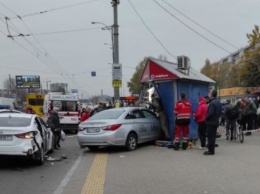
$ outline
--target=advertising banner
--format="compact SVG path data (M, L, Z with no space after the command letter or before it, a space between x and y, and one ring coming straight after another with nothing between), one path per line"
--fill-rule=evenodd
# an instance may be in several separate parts
M34 75L17 75L16 78L16 88L40 88L40 76Z

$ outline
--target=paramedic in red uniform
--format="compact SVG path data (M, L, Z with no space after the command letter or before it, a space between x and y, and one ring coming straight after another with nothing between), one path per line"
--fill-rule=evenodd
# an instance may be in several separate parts
M185 150L186 150L188 143L188 139L189 127L191 116L191 104L189 100L185 99L185 94L183 93L181 93L180 97L182 98L176 102L174 110L175 118L175 134L174 147L173 145L174 150L179 150L180 139L181 131L182 133L182 149Z

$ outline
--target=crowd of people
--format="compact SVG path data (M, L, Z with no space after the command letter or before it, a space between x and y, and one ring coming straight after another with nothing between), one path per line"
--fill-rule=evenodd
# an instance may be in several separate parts
M217 131L218 127L222 125L226 128L226 139L231 141L234 139L233 135L237 123L242 126L245 133L248 136L252 134L251 130L260 128L260 95L255 99L249 98L248 96L244 96L241 100L238 100L235 104L231 104L230 100L220 102L217 97L217 90L211 90L208 96L199 97L199 104L195 113L191 114L191 104L189 100L185 99L185 94L181 92L180 100L176 102L174 110L175 116L175 136L173 150L179 150L180 136L181 131L182 133L182 149L186 150L187 146L188 132L188 127L192 116L194 117L195 121L198 125L198 134L200 142L200 146L199 149L208 150L204 152L204 155L215 155L215 148L217 145L215 142L218 135Z

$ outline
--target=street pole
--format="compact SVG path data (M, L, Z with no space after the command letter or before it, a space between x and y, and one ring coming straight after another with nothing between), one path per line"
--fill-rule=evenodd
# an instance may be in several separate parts
M112 0L111 4L112 4L114 14L114 18L113 31L112 30L113 34L113 64L119 64L119 41L118 22L118 18L117 5L119 4L119 0ZM114 100L119 100L120 95L119 92L119 87L114 87Z

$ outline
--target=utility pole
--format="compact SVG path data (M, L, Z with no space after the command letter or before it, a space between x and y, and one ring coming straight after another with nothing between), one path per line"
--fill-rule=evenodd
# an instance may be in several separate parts
M112 27L113 37L113 65L115 64L119 64L119 42L118 21L118 16L117 7L120 2L120 0L112 0L111 4L112 4L114 15L114 23ZM115 86L117 87L114 87L114 100L119 100L120 95L119 92L119 86ZM122 82L122 80L115 80L112 78L113 80L111 81L115 81Z

